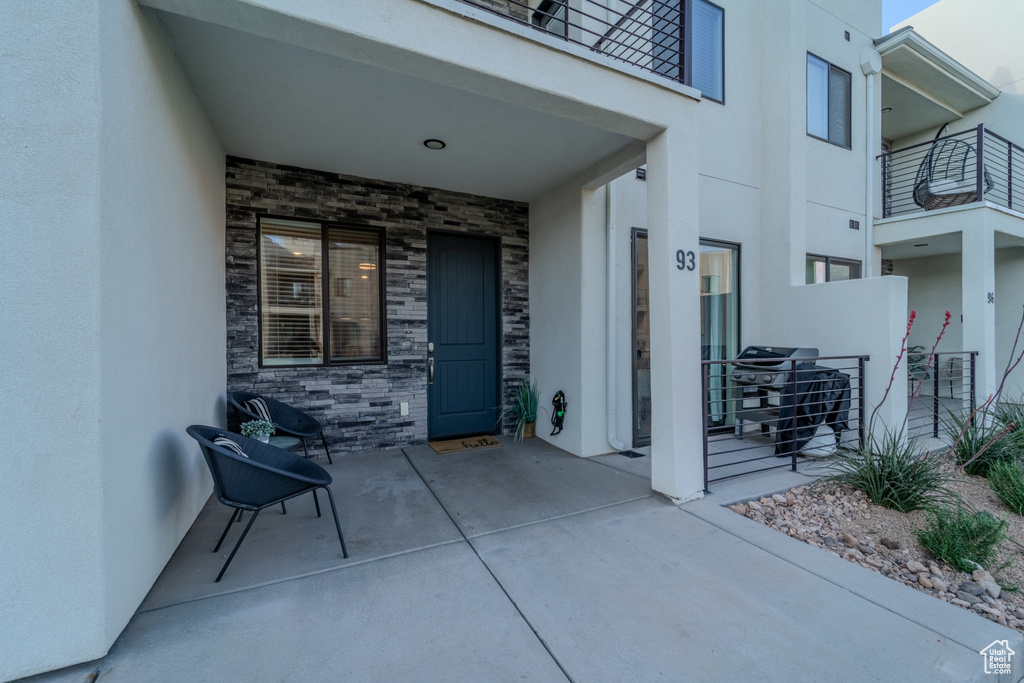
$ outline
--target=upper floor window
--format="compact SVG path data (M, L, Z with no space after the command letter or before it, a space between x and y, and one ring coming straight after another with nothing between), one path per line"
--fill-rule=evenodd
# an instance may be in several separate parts
M719 102L724 102L724 9L703 0L690 0L691 29L688 54L691 67L690 84L701 91L703 96Z
M806 260L806 284L812 284L844 280L860 279L861 275L861 261L808 254Z
M704 0L668 0L654 3L651 12L651 46L652 68L657 72L701 90L703 97L720 102L724 102L724 9ZM687 34L683 40L684 29Z
M807 57L807 134L846 148L851 148L851 74L809 53Z
M384 356L382 319L383 301L381 288L383 265L381 257L382 236L380 231L344 227L325 223L262 218L260 222L259 258L260 363L265 366L318 365L382 361Z

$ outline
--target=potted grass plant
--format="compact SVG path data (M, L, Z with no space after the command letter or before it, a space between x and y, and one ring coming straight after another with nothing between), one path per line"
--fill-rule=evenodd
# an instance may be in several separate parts
M531 438L535 436L535 425L539 403L537 386L536 382L530 382L524 379L517 388L507 409L502 413L502 417L511 414L515 419L516 425L514 435L515 442L524 438Z

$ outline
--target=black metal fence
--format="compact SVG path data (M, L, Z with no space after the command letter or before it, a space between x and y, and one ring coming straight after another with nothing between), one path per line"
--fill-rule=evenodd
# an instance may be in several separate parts
M942 437L946 431L942 427L953 419L962 420L969 418L976 407L975 380L976 352L950 352L931 355L924 353L908 353L908 405L907 434L913 437Z
M689 84L686 67L684 34L687 0L616 0L603 2L594 0L542 0L533 6L526 0L462 0L467 3L495 13L562 39L675 81Z
M825 356L787 360L774 369L770 365L752 374L749 360L702 360L703 430L704 485L706 492L712 483L748 474L783 468L797 470L798 454L827 456L839 448L855 448L863 444L865 437L865 404L864 381L867 356Z
M989 201L1009 209L1024 210L1024 148L987 129L982 124L969 130L940 137L881 155L881 179L883 191L883 214L885 218L983 201Z

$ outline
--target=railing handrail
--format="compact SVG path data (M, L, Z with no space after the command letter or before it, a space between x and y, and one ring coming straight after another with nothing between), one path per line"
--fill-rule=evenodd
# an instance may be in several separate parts
M931 351L909 351L908 349L907 353L911 355L965 355L968 353L977 353L977 351L935 351L934 353Z
M996 133L990 129L985 128L985 134L989 136L993 137L1007 144L1008 145L1021 151L1024 151L1024 147L1023 147Z

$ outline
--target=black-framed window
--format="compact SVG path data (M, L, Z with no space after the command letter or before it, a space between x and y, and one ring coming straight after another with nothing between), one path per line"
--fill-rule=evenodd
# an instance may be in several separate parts
M703 97L724 104L724 9L704 0L666 0L655 3L651 11L652 69L656 72L701 90Z
M844 280L861 279L861 262L857 260L845 259L819 255L808 254L806 258L806 284L812 284Z
M385 361L382 234L380 230L351 227L323 222L261 217L259 223L259 357L261 366L332 365Z
M807 53L807 134L845 148L851 148L851 74L809 53Z
M690 32L689 48L687 52L690 64L690 85L700 90L705 98L724 103L724 9L704 0L689 0Z

